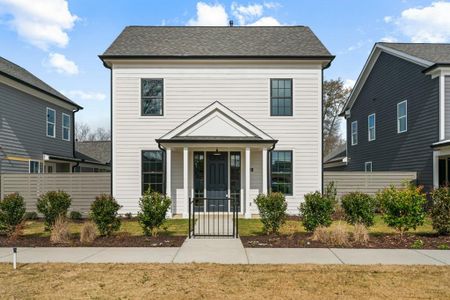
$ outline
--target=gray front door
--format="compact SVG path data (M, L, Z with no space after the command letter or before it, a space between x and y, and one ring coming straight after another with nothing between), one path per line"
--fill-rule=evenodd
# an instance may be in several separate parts
M206 163L206 178L207 206L207 211L228 211L228 202L227 198L228 184L228 152L207 152Z

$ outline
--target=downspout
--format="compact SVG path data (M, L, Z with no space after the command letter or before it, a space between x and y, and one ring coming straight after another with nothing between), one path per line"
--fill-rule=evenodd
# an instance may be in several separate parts
M76 151L75 147L76 143L75 138L75 113L79 111L81 109L77 108L73 111L72 120L72 144L73 144L72 148L72 152L73 158L76 158ZM79 166L79 162L76 163L76 164L72 166L72 173L74 173L75 168Z
M267 178L267 193L269 194L271 190L271 180L270 176L271 172L271 153L274 149L276 144L275 142L269 150L268 148L267 155L267 173L268 171Z

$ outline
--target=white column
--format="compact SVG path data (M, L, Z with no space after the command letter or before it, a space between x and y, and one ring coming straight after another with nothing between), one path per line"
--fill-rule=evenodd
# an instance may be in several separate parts
M189 199L188 186L188 147L184 147L183 150L183 192L184 198L185 208L183 212L183 217L186 218L188 217L188 210L189 206L188 203Z
M171 190L171 148L167 148L166 151L166 194L168 197L172 197ZM166 214L169 219L172 215L173 211L171 211L173 206L173 200L175 200L171 198L172 203L171 207L167 212Z
M446 136L445 129L446 118L445 111L445 77L442 73L439 77L439 128L440 126L439 135L440 140L445 140Z
M262 153L262 192L263 194L267 194L268 190L267 183L268 182L267 177L267 160L268 162L267 155L268 153L267 148L263 148Z
M440 155L439 151L434 151L433 154L433 184L434 188L438 188L439 186L439 155Z
M246 146L245 155L245 201L246 205L245 216L247 218L251 218L251 213L250 211L252 198L251 200L250 195L250 157L250 148Z

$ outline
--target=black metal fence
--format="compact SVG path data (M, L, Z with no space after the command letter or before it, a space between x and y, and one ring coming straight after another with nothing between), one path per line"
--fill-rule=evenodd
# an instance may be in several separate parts
M196 237L238 237L238 214L240 210L240 201L233 197L232 199L228 198L217 199L209 198L189 198L189 238Z

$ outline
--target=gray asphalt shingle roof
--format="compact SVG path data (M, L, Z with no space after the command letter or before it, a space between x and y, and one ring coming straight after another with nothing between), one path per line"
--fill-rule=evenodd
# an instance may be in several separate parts
M222 27L202 26L130 26L125 28L101 57L127 56L150 57L317 57L333 59L333 57L309 27L299 26L256 27L246 26Z
M405 53L428 61L435 64L450 64L450 44L446 43L397 43L389 43L381 42L377 44L379 44Z
M40 90L40 91L53 96L61 100L80 108L83 108L59 92L37 77L30 72L16 64L0 56L0 73L12 79L20 82L33 88Z
M76 156L77 158L82 159L89 161L96 162L104 164L108 164L111 163L111 141L87 141L83 142L75 142Z

